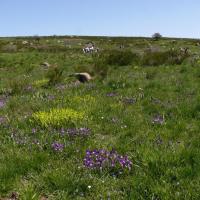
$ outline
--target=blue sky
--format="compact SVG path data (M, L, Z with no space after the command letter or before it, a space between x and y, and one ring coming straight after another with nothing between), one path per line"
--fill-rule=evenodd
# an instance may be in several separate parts
M150 36L155 32L160 32L163 36L174 37L181 37L200 38L200 27L199 23L200 15L200 0L0 0L0 36L52 35L96 35L119 36Z

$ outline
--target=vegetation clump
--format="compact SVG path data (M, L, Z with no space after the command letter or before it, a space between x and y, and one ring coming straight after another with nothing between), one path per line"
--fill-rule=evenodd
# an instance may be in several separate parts
M143 56L141 58L141 64L144 65L152 66L165 65L178 65L182 64L184 60L188 57L189 57L189 54L182 53L180 50L171 49L167 51L165 51L145 52Z
M47 73L46 77L49 81L48 80L48 85L51 86L56 84L60 82L61 82L61 81L63 78L63 70L62 68L57 66L56 64L55 66L53 66L50 68L49 69Z
M64 125L72 122L76 122L79 120L85 119L84 118L85 116L84 112L78 112L72 109L60 109L54 108L55 109L51 109L49 112L41 111L37 112L33 114L33 119L44 127L52 126L59 127L63 126Z
M124 66L132 64L133 61L137 61L137 55L133 53L129 50L112 50L111 52L110 50L106 56L106 63L109 65L111 65Z
M84 164L86 168L98 170L103 170L107 168L108 170L111 169L117 168L120 169L127 169L131 170L132 164L132 163L128 158L127 156L123 156L118 154L115 150L109 151L107 151L103 149L98 150L94 149L96 150L87 150L86 153L84 160Z

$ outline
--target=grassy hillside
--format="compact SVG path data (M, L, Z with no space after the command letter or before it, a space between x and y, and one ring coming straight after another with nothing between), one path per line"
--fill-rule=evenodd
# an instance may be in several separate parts
M179 200L200 199L200 89L200 41L196 40L163 38L158 40L146 38L70 37L55 37L0 38L0 199L15 198L22 200L36 200L40 199L59 200L83 199L90 200L114 200L129 199L162 200L175 199ZM85 84L77 82L76 78L68 76L76 72L89 72L95 79ZM84 54L81 49L89 42L93 42L101 51L91 54ZM51 66L44 65L47 61Z

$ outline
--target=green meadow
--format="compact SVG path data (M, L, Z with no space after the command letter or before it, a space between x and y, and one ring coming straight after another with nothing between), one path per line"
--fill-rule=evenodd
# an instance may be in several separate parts
M41 200L188 200L200 200L200 41L191 39L147 38L91 37L65 36L40 37L0 38L0 199ZM88 72L94 79L85 83L79 82L76 77L69 75L80 72ZM87 44L92 42L99 52L83 53L82 49Z

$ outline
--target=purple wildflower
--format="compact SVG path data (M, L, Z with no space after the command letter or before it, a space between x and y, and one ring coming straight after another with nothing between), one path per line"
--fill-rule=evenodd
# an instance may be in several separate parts
M101 149L99 150L95 150L89 151L91 150L86 150L86 154L84 160L83 159L85 168L101 170L105 168L114 168L118 167L122 169L128 168L130 171L132 164L132 163L128 158L127 156L123 156L118 154L115 150L109 151L103 150L105 149Z
M81 128L71 128L67 129L67 134L70 136L88 136L90 133L90 129L85 127Z
M51 146L54 151L62 151L64 149L64 145L60 143L56 142L54 142L54 144L53 142Z

